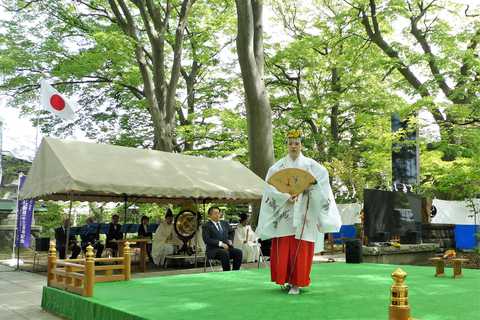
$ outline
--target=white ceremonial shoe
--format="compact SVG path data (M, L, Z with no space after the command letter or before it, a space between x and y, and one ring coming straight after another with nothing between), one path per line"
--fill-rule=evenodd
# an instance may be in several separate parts
M300 291L299 287L295 286L292 286L289 291L288 294L294 295L298 295L300 292Z

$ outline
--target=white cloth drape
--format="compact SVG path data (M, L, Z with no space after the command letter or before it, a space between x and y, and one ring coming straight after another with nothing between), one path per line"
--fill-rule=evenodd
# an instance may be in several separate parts
M474 211L472 207L472 203L465 201L450 201L437 199L433 199L433 204L437 210L436 216L432 218L432 224L455 224L472 225L476 223L480 225L480 216L477 216L476 221L475 218ZM473 205L478 208L480 208L480 199L473 199Z
M195 249L197 254L200 253L205 252L205 244L203 240L202 231L202 226L200 226L196 232L190 243Z

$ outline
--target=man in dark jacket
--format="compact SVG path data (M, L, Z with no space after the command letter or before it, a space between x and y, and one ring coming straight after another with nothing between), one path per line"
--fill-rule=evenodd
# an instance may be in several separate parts
M93 217L88 217L86 221L86 225L82 226L80 237L81 235L81 246L83 251L86 252L86 249L89 244L96 250L96 258L101 258L102 253L105 246L100 242L99 237L100 228L99 224L95 222Z
M108 231L106 235L106 247L111 249L112 251L113 256L117 257L118 253L118 243L111 241L114 240L120 240L123 238L123 234L121 231L122 225L118 223L119 219L119 215L115 214L113 215L112 216L112 220L110 224L109 222L109 227Z
M152 232L149 231L149 217L144 215L141 219L141 224L139 225L138 232L138 236L139 238L148 239L152 240ZM152 245L151 243L147 243L147 248L146 246L148 256L151 263L155 263L154 262L153 258L151 254L152 249Z
M242 262L242 250L233 247L233 232L228 222L220 220L220 209L217 207L209 207L208 214L209 220L203 227L203 239L206 245L206 252L208 259L216 259L221 261L222 265L223 271L231 271L230 259L233 259L233 270L239 270Z
M67 230L70 226L70 220L65 218L63 226L55 229L56 248L59 252L59 259L66 259L66 246ZM69 248L72 254L71 253L70 259L76 259L78 256L81 250L77 243L76 239L74 235L70 233L69 236Z

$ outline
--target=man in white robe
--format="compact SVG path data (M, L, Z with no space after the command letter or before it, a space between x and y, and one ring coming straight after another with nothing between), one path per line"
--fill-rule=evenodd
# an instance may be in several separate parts
M243 262L254 262L258 260L260 252L260 246L258 242L257 243L258 238L248 223L248 215L244 213L240 214L240 219L239 223L236 228L234 237L233 246L241 250L243 254Z
M165 218L164 222L160 223L153 237L152 244L152 257L155 264L159 266L163 266L165 262L165 257L168 255L174 254L182 243L175 233L173 222L173 215L172 211L168 208Z
M307 171L315 177L316 183L299 195L293 196L287 193L281 193L274 187L270 185L264 191L256 233L261 240L272 239L271 256L271 279L276 283L289 288L289 294L299 294L299 288L310 285L310 273L314 252L319 252L323 250L323 240L325 232L338 232L341 226L341 220L329 182L328 171L313 159L305 157L302 153L301 134L297 129L288 133L287 137L288 149L288 155L275 163L268 171L266 181L275 173L285 168L298 168Z

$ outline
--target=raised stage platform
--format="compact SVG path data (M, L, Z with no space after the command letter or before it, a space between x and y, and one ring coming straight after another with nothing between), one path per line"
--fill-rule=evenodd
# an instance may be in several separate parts
M384 247L370 246L363 246L362 250L363 254L363 262L384 264L415 265L431 265L429 258L434 257L440 248L438 243L423 243L421 244L402 244L398 247L388 246Z
M313 265L312 276L312 285L297 296L288 295L280 290L278 286L270 282L268 269L253 269L236 272L216 272L135 279L123 282L100 283L95 286L93 298L86 298L59 290L45 287L43 293L42 308L53 313L69 319L99 319L103 320L116 319L162 319L175 320L179 319L266 320L316 319L357 320L388 319L389 292L392 281L390 274L398 267L393 265L365 264L323 263ZM479 296L480 280L480 270L464 269L464 277L456 280L451 278L452 270L447 268L445 278L434 278L434 267L401 266L408 274L406 282L409 287L409 298L412 316L416 319L425 320L442 320L477 319L480 312Z

